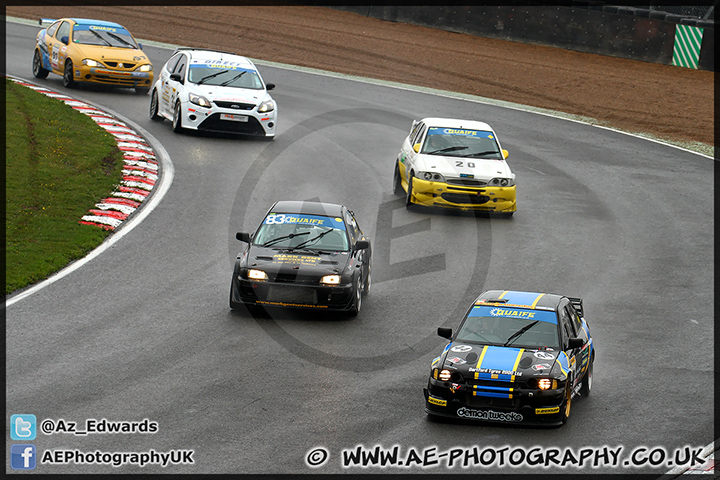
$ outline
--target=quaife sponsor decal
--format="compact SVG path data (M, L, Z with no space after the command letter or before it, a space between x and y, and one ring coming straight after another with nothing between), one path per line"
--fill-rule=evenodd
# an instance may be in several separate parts
M447 406L447 400L438 398L432 396L428 396L428 403L429 403L440 406Z
M498 412L490 410L478 410L462 407L457 410L457 416L464 418L469 418L479 420L483 420L505 422L522 422L524 416L516 412Z
M535 413L536 415L545 414L554 414L559 412L560 408L559 406L555 406L557 407L537 408L535 409Z

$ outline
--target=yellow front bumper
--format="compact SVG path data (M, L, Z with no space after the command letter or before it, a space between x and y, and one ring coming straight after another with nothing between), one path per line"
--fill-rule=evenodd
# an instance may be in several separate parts
M414 177L412 183L413 202L421 205L468 210L499 212L516 212L516 186L506 187L478 187L456 186L441 182L428 181Z
M147 72L131 71L101 67L91 67L80 64L81 65L74 65L74 76L76 81L114 85L132 87L136 86L143 87L151 87L154 76L152 71Z

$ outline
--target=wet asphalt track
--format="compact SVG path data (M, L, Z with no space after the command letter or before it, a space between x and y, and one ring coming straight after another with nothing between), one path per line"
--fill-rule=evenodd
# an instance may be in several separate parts
M446 456L430 467L342 468L341 453L361 445L442 453L452 448L569 449L621 447L621 461L637 448L698 448L712 442L714 210L713 159L619 133L519 110L262 65L263 78L278 85L273 94L279 105L279 135L271 142L211 135L173 134L169 122L155 123L148 119L149 98L129 91L87 87L67 91L56 74L35 82L108 109L150 133L167 150L174 168L174 180L163 200L133 231L77 271L7 308L7 414L32 413L41 419L136 421L147 419L159 423L158 433L119 435L41 435L33 442L39 451L65 449L108 452L193 450L194 465L144 466L39 465L37 473L437 473L524 472L663 473L668 468L623 465L581 469L536 466L449 468ZM562 428L549 430L429 422L424 413L422 392L432 360L445 344L434 332L438 326L454 326L475 295L488 288L539 290L582 297L597 348L593 396L575 401L570 422ZM278 312L259 318L227 308L233 259L240 247L234 232L252 230L271 203L278 199L317 200L347 204L374 242L373 287L357 320L329 314ZM471 117L488 121L496 129L518 179L518 211L511 220L406 208L391 192L392 163L413 119L425 116ZM31 54L37 27L6 23L6 73L31 80ZM321 446L330 456L319 468L309 468L305 458ZM158 70L172 51L145 46Z

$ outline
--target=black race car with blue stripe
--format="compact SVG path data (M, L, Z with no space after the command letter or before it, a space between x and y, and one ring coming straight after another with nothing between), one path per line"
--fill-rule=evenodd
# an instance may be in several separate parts
M236 238L247 244L237 257L232 278L229 304L233 310L245 305L251 307L282 307L306 309L346 311L355 316L360 312L363 298L369 291L371 283L371 244L358 225L353 212L343 205L303 201L279 201L272 206L254 233L237 232Z
M455 333L449 328L438 327L438 335L450 340L439 357L433 359L428 386L424 390L426 412L432 416L441 416L508 424L563 425L570 415L572 401L577 396L588 396L591 390L595 349L588 325L584 318L583 301L579 298L533 292L490 290L481 294L470 308Z

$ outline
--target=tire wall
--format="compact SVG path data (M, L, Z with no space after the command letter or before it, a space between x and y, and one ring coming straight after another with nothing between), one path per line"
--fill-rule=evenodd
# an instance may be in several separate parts
M366 16L389 21L406 23L491 38L550 46L587 53L592 53L662 64L672 65L675 42L676 25L680 23L703 29L703 34L698 56L698 69L714 71L714 22L685 18L656 11L617 7L613 9L557 6L338 6L333 8L354 12Z

